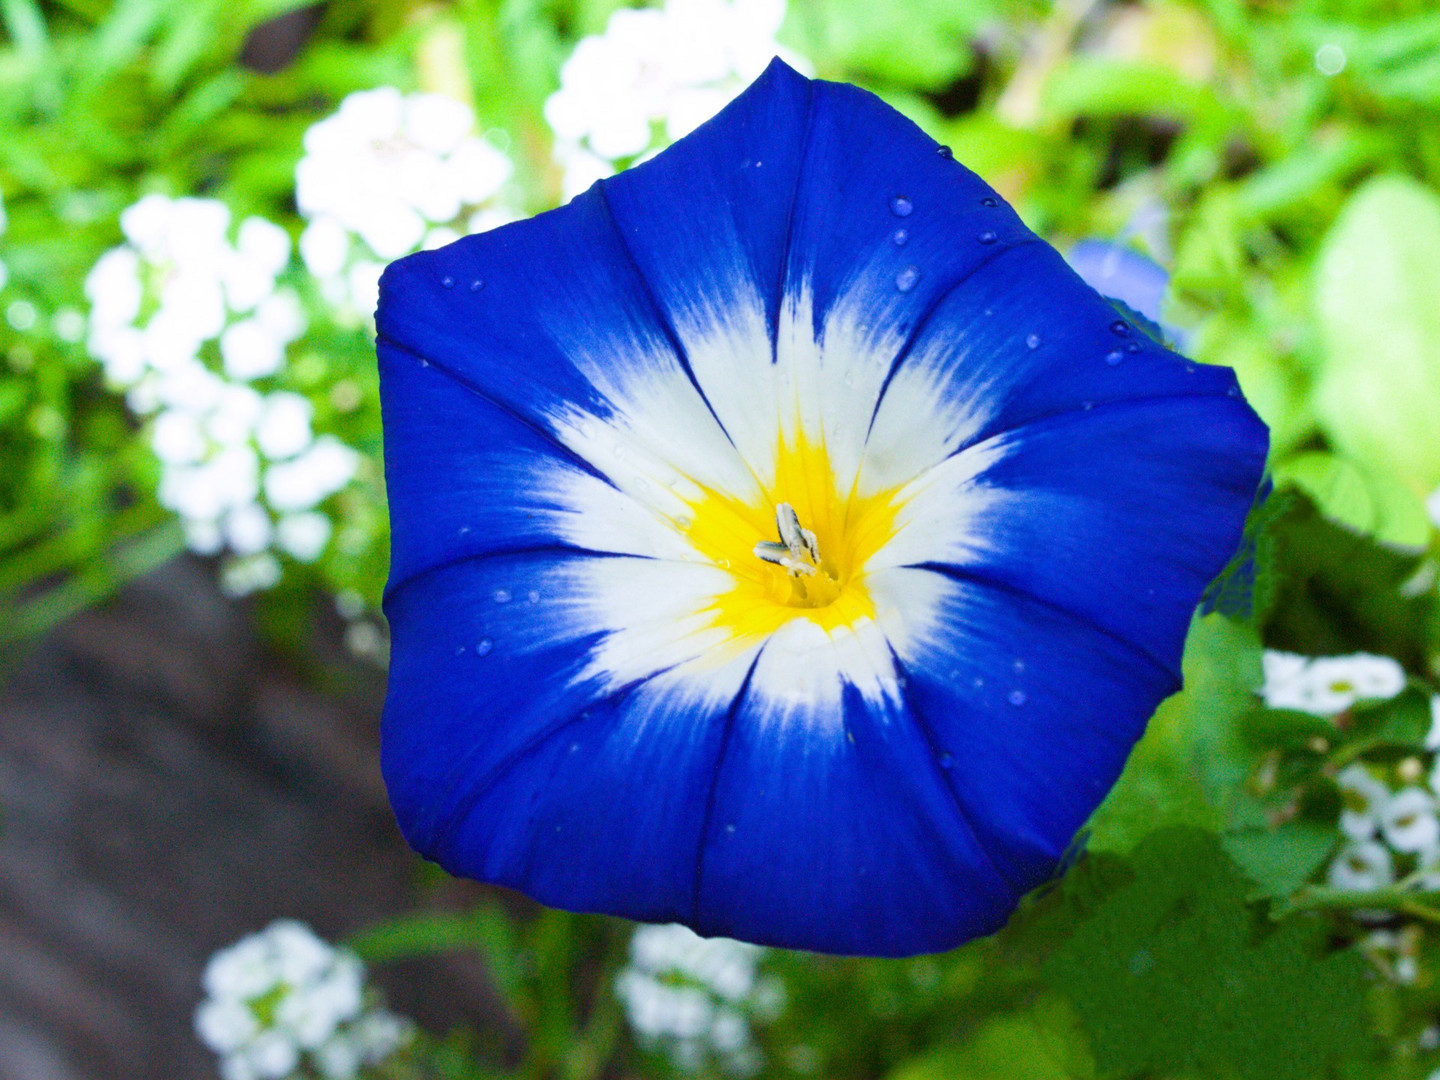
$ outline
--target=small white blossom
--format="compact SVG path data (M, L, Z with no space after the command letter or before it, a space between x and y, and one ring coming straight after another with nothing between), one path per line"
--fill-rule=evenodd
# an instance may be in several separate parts
M1389 850L1381 843L1374 841L1365 841L1348 845L1333 861L1328 872L1328 883L1335 888L1350 891L1371 891L1389 886L1394 882L1393 860Z
M778 980L758 977L757 966L763 948L723 938L703 939L682 925L641 926L632 938L630 964L617 976L616 993L623 1000L631 1027L642 1040L663 1046L680 1067L694 1072L713 1054L731 1073L748 1076L760 1068L759 1055L751 1036L751 1020L771 1020L777 1011L776 998L784 999Z
M296 167L296 202L309 223L298 245L306 268L318 279L322 293L342 317L363 320L373 315L380 272L386 262L457 237L483 213L497 225L518 216L503 203L502 192L514 169L508 157L474 132L475 117L469 105L438 94L403 95L392 86L349 94L335 114L313 125L304 136L305 155Z
M1379 829L1381 812L1390 798L1390 789L1359 763L1352 763L1339 773L1337 780L1342 798L1340 829L1352 840L1360 841L1372 839Z
M1262 659L1264 682L1260 692L1269 708L1301 711L1323 716L1330 716L1342 712L1358 701L1393 698L1405 688L1404 670L1392 658L1362 653L1345 656L1308 658L1268 649Z
M195 1013L195 1032L220 1058L220 1075L231 1080L276 1080L314 1070L327 1077L354 1078L362 1065L379 1063L403 1046L413 1030L408 1023L368 1001L363 966L354 955L320 940L309 928L292 920L282 920L212 956L203 980L207 995Z
M612 14L603 33L582 39L561 69L561 86L545 103L545 116L556 136L556 158L564 170L563 193L568 199L614 171L618 162L635 160L689 133L725 106L779 54L801 69L809 66L779 46L775 37L785 16L785 0L668 0L662 8L620 9Z
M1398 792L1386 801L1380 813L1380 824L1386 842L1396 851L1404 853L1416 853L1435 846L1440 840L1440 821L1436 815L1435 799L1430 794L1417 787L1409 787Z

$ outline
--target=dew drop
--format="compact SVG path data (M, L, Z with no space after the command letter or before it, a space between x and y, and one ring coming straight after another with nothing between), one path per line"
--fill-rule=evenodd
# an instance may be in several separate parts
M572 742L569 748L569 752L573 754L580 750L580 744L577 742Z
M987 230L979 234L977 238L978 242L985 245L989 245L995 243L998 238L997 234L993 231Z
M987 196L980 200L982 206L992 208L998 206L998 198Z
M1038 334L1032 333L1026 337L1025 342L1028 349L1033 350L1038 349L1041 343L1041 338Z
M1025 671L1026 667L1024 660L1018 658L1012 662L1012 670L1017 674L1021 674Z
M909 199L903 196L896 196L890 202L890 209L897 217L908 217L913 211L913 204Z
M472 280L469 285L469 289L472 293L480 291L484 286L484 280L476 278Z
M1094 402L1087 400L1082 402L1082 411L1091 411L1094 407Z
M448 289L453 287L455 283L455 279L451 276L447 275L442 277L440 283L444 288Z
M908 243L909 237L908 230L901 228L895 231L892 236L892 242L897 246L903 246Z
M954 763L953 755L947 752L939 754L938 762L941 767L947 769L952 767Z
M896 288L903 293L913 290L920 278L920 271L918 267L911 265L901 270L897 275L895 280Z
M973 684L976 689L980 689L984 687L985 681L983 677L976 676L973 680Z
M423 368L428 368L431 366L429 360L422 358L420 361L420 366Z
M734 834L736 831L736 825L732 823L728 823L725 827L726 833L730 834Z
M1123 360L1124 354L1117 349L1106 354L1104 358L1106 364L1110 366L1118 366Z
M463 655L466 651L466 646L460 645L454 650L454 655L459 656Z
M1131 341L1126 347L1126 351L1133 354L1141 351L1142 345L1137 341Z
M1122 336L1127 336L1130 332L1130 327L1129 323L1122 319L1117 319L1110 324L1110 328L1115 335Z
M473 529L469 526L461 526L458 531L458 536L465 536L469 534Z
M530 590L527 594L527 601L531 604L537 604L540 599L540 593L535 590Z
M991 317L994 313L994 308L988 307L983 310L983 315L987 317Z
M1187 363L1185 366L1185 370L1187 374L1194 374L1197 369L1195 364L1191 363Z
M486 638L480 640L475 647L475 654L482 657L488 655L491 651L493 647L493 643L490 639Z
M937 153L942 159L949 160L953 160L953 149L949 146L943 144L937 147Z
M1008 702L1013 706L1021 706L1025 704L1027 700L1027 696L1023 690L1016 689L1011 691L1007 696Z
M1229 386L1226 391L1227 396L1234 398L1238 398L1242 395L1238 386Z
M493 594L493 598L496 603L502 604L510 602L512 598L511 591L504 589L498 589Z

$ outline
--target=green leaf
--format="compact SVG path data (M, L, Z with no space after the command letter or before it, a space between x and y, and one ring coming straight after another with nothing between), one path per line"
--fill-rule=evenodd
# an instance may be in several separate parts
M1306 496L1296 492L1290 510L1273 526L1278 570L1275 602L1265 621L1265 640L1271 646L1307 655L1330 655L1366 651L1392 656L1409 668L1423 668L1436 613L1434 590L1418 596L1407 595L1406 586L1423 563L1418 556L1394 550L1325 519Z
M1300 819L1288 823L1276 829L1251 829L1225 835L1222 840L1225 850L1255 885L1250 897L1279 898L1291 895L1309 880L1329 858L1339 844L1340 836L1333 824Z
M1230 794L1249 772L1250 756L1233 735L1237 721L1255 707L1255 688L1261 684L1259 639L1254 628L1216 614L1192 623L1183 664L1184 690L1163 702L1130 757L1120 779L1090 821L1090 850L1127 852L1154 829L1168 825L1187 825L1219 830L1225 824L1225 808Z
M1043 967L1046 984L1070 999L1091 1037L1100 1070L1126 1076L1196 1072L1252 1080L1308 1080L1338 1059L1365 1052L1365 964L1353 951L1327 955L1318 951L1312 923L1292 919L1266 934L1245 904L1250 883L1226 856L1217 837L1199 830L1180 828L1155 832L1134 853L1129 882L1112 892Z
M889 1073L887 1080L1081 1080L1095 1077L1094 1063L1073 1012L1062 999L1045 994L1027 1012L990 1018L955 1045L942 1045L916 1059L908 1061Z
M1388 544L1417 551L1425 548L1430 541L1432 526L1424 505L1412 489L1386 473L1372 469L1327 452L1313 451L1292 456L1274 466L1273 474L1277 483L1290 482L1308 495L1326 518Z
M1369 181L1352 196L1324 241L1316 272L1315 311L1321 334L1323 366L1316 394L1317 414L1335 446L1361 463L1391 472L1424 494L1440 485L1440 439L1435 438L1435 417L1440 414L1440 252L1440 196L1407 176L1388 176Z

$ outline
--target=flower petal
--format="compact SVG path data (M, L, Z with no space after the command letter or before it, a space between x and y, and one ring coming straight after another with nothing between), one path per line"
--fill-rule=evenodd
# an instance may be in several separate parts
M454 872L514 886L556 906L686 922L703 931L820 950L893 955L945 948L1002 924L1020 893L1043 880L1114 779L1157 702L1176 687L1184 631L1202 589L1234 549L1264 461L1265 434L1226 370L1193 366L1150 342L1093 292L979 180L880 100L853 88L808 81L777 63L729 108L657 158L596 186L563 209L399 261L385 273L377 319L396 553L387 598L394 647L383 743L385 776L406 838ZM740 568L783 506L807 529L814 593L778 578L725 615L720 598L769 564ZM822 547L833 543L833 591L857 582L844 607L822 589Z

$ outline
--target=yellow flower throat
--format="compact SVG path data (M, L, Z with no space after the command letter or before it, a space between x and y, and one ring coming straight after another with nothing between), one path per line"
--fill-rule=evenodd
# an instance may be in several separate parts
M806 618L828 632L874 615L875 607L863 580L866 561L892 537L899 503L893 490L865 497L840 489L824 443L813 443L801 436L792 446L782 438L777 447L774 479L756 505L708 489L692 506L693 516L682 528L696 548L732 575L733 587L715 597L708 610L714 625L727 627L738 644L773 633L794 618Z

